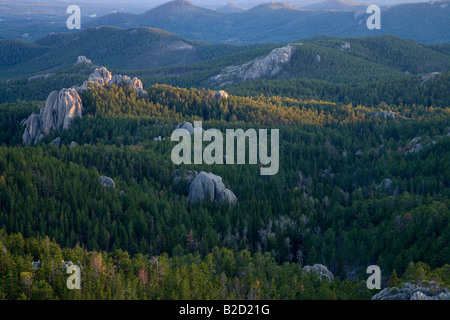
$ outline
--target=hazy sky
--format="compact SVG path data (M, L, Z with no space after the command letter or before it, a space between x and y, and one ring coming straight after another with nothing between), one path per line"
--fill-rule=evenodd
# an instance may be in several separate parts
M10 0L4 0L0 2L8 2L12 3L17 2L26 2L65 3L69 4L86 3L93 4L98 3L102 3L109 6L117 4L127 4L130 6L135 6L152 8L163 3L169 2L169 0L91 0L84 0L80 1L74 0L16 0L18 1ZM243 7L250 8L262 3L270 2L273 0L188 0L191 2L199 6L210 8L217 8L223 6L228 3L231 2ZM401 3L426 2L430 2L427 0L370 0L366 1L362 0L349 0L354 2L369 3L383 5L389 5ZM300 7L316 3L327 1L328 0L277 0L280 2L292 3Z
M65 8L70 5L78 5L82 8L85 15L95 16L102 15L117 11L135 13L142 13L159 5L171 1L169 0L0 0L0 11L3 6L5 14L9 14L5 8L14 7L19 11L29 15L46 13L59 15L59 13L66 15ZM198 6L210 9L216 9L225 5L230 2L232 2L242 7L249 9L260 4L270 2L273 0L188 0ZM390 5L402 3L423 2L430 2L427 0L349 0L355 2L376 4L379 5ZM304 7L311 4L323 2L329 0L277 0L280 2L285 2L293 4L299 7Z

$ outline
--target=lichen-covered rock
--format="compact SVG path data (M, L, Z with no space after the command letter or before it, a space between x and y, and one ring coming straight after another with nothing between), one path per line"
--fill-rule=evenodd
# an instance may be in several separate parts
M202 171L194 178L189 187L188 198L190 202L216 201L221 202L227 202L234 205L237 201L237 199L233 192L225 187L220 176L215 175L211 173L207 173Z
M315 272L316 273L321 277L319 278L324 278L331 282L332 281L334 277L331 271L328 270L327 267L321 264L315 264L311 266L305 266L303 269L303 273Z
M76 90L72 88L68 89L63 89L60 91L52 91L48 97L46 104L41 109L39 115L35 114L30 115L30 117L22 123L26 127L22 137L23 141L26 145L31 145L32 143L36 143L49 133L51 129L58 131L68 128L72 120L77 117L82 117L83 111L82 101Z

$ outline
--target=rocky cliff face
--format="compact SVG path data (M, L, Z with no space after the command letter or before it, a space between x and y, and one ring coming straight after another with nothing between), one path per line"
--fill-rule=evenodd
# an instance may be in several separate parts
M77 117L82 117L83 111L82 101L76 90L72 88L70 89L63 89L60 91L52 91L48 97L46 104L42 107L39 114L33 114L27 119L23 123L26 127L22 137L25 144L28 145L39 142L43 137L49 133L51 129L60 131L69 127L72 120Z
M191 183L189 188L188 197L189 201L193 202L204 201L212 201L227 202L234 205L237 201L237 199L233 192L225 187L220 176L215 175L211 173L207 173L202 171L195 177Z
M265 76L273 76L277 74L281 71L282 65L288 63L295 51L295 47L290 44L283 47L272 50L267 56L260 58L254 60L238 66L231 66L224 69L220 74L213 77L210 80L220 85L230 84L237 80L252 80L261 78Z
M114 85L121 86L129 86L135 90L138 95L142 96L149 94L143 88L143 84L139 79L135 77L132 80L129 76L123 75L114 75L104 67L96 68L87 81L85 81L81 87L77 88L79 90L87 90L90 83L96 86Z

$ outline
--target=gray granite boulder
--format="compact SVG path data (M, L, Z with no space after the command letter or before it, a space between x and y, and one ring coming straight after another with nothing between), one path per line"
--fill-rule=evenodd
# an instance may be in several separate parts
M110 187L114 188L115 186L115 182L109 177L104 176L100 176L100 181L103 187L107 187L110 188Z
M225 187L220 176L215 175L211 173L207 173L202 170L193 180L190 184L188 194L188 198L190 202L197 202L210 201L227 202L234 205L237 201L237 199L233 192Z

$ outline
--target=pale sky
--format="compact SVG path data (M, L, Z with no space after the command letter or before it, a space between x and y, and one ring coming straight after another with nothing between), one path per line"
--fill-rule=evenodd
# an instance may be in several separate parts
M66 15L65 7L72 5L78 5L84 9L83 13L94 18L98 16L120 11L139 14L169 1L170 0L0 0L0 8L14 7L20 10L26 9L26 14L31 15L38 13L61 14ZM241 7L250 9L260 4L272 2L274 0L188 0L198 6L210 9L216 9L222 7L228 3L232 2ZM424 2L430 2L427 0L349 0L354 2L369 3L379 5L392 5L401 3ZM328 1L330 0L278 0L278 2L284 2L293 4L299 7L304 7L313 4Z

